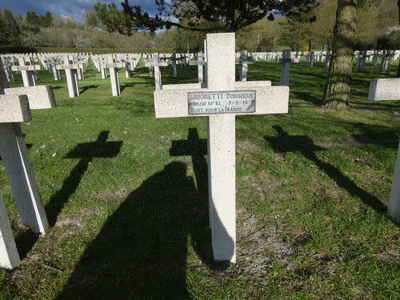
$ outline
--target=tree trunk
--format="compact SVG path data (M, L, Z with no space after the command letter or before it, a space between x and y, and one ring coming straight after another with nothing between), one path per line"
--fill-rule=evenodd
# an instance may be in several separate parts
M338 0L338 5L336 15L336 23L334 29L332 54L330 64L328 79L326 84L323 105L330 108L345 107L349 106L349 98L351 87L352 76L353 58L354 52L353 45L354 35L356 27L356 8L357 0Z

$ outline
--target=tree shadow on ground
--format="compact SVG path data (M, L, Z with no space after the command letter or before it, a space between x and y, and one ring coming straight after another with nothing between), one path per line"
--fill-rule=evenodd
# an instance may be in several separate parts
M186 284L188 247L190 242L203 263L215 270L223 268L226 264L213 262L210 231L208 227L208 205L207 192L199 192L192 177L187 176L187 166L184 162L174 161L165 166L163 170L153 175L146 180L124 200L118 209L108 218L100 232L87 248L64 289L57 299L190 299ZM196 138L197 131L191 131L188 141L175 141L170 149L171 155L178 156L185 155L193 150L192 159L198 182L203 182L202 178L207 177L207 165L202 151L198 151L192 147L198 142ZM207 190L207 186L201 188Z
M339 187L344 189L353 196L361 199L364 203L372 208L380 214L386 214L387 208L378 198L370 194L358 186L353 181L334 166L321 160L315 153L317 151L322 151L327 149L317 146L308 136L290 136L279 126L273 126L277 133L277 137L264 136L265 140L270 144L276 153L292 152L297 151L301 153L306 158L315 164L319 169L327 174L332 180L336 182Z
M366 100L362 102L353 101L349 101L350 107L354 109L365 110L373 110L380 111L395 112L399 110L400 106L400 102L396 100L392 101L377 101L369 100L367 99L368 95L368 93L366 93L366 97L365 95Z
M322 99L314 96L307 92L293 91L291 91L295 96L297 98L305 101L311 103L316 106L320 106L322 103ZM293 106L292 104L291 106Z
M361 128L364 133L362 134L356 134L352 136L359 144L381 146L389 148L397 148L399 143L399 134L395 130L389 131L375 131L370 128L371 127L362 123L358 123L356 128Z

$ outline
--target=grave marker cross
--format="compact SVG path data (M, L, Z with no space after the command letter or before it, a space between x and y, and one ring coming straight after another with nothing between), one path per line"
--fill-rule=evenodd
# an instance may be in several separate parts
M160 90L162 89L162 85L161 76L160 66L168 66L168 62L160 62L158 53L154 53L156 54L153 54L153 60L145 63L145 66L150 68L150 69L154 68L155 88L156 90Z
M203 77L204 70L203 66L207 65L206 64L206 62L204 59L204 55L201 53L199 53L196 60L192 61L189 62L189 65L197 65L198 67L198 75L199 83L203 83L204 81L204 75Z
M73 61L72 57L66 56L64 58L64 65L56 65L56 70L65 70L66 77L68 90L69 94L69 97L72 98L79 96L78 75L78 70L79 68L83 68L83 66L79 64L74 64Z
M40 65L26 65L25 58L20 56L19 61L20 66L12 66L11 70L16 71L20 71L22 76L23 82L25 87L34 86L36 85L35 77L35 73L33 73L37 70L40 70Z
M0 153L13 193L22 221L24 225L30 227L33 232L38 233L44 233L48 226L47 217L42 203L37 184L29 158L22 131L19 122L23 122L31 119L27 95L0 95Z
M235 158L235 116L249 114L255 115L262 114L287 113L288 107L289 88L281 86L271 87L271 82L235 82L235 33L224 33L224 34L207 34L207 88L202 89L201 85L185 84L173 86L164 86L162 90L154 92L156 118L166 118L200 116L208 116L208 161L210 222L212 234L213 253L215 261L227 261L236 262L236 221L235 190L236 180L235 171L236 167Z
M289 86L290 65L291 61L291 51L287 49L288 50L283 50L282 55L282 59L281 78L281 82L280 84L284 86Z
M237 63L241 65L240 72L240 81L244 81L243 82L247 81L248 66L249 64L253 64L255 63L254 59L249 57L248 54L247 50L243 50L245 51L242 51L240 59Z
M114 58L113 54L109 54L107 58L108 62L101 65L101 67L109 68L111 84L112 91L112 95L115 96L119 96L120 94L120 88L119 79L118 68L122 68L126 66L124 62L116 62Z

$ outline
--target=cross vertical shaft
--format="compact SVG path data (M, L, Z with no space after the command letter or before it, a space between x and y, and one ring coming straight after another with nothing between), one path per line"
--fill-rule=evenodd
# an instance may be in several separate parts
M212 233L212 238L214 257L216 261L227 261L236 262L236 218L235 195L236 185L235 172L236 168L235 157L235 114L216 114L208 117L208 150L210 222ZM207 67L208 90L221 91L233 90L235 86L235 36L233 32L232 34L211 34L207 35Z

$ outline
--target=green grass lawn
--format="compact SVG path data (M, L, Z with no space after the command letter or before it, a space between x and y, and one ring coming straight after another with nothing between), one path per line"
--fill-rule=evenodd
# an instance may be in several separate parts
M0 184L22 261L14 271L0 270L0 299L325 299L400 299L400 229L386 215L400 132L399 101L375 102L367 100L369 83L372 78L394 77L398 66L391 65L388 72L379 72L379 67L367 64L365 73L354 73L350 108L346 110L329 110L320 106L328 71L323 63L315 62L311 69L304 61L291 65L289 114L257 116L240 116L236 117L237 209L238 253L236 265L213 263L210 233L208 226L207 179L207 159L204 141L208 135L206 118L156 119L153 102L154 80L141 62L128 80L120 70L121 96L112 97L110 79L103 80L91 62L83 80L79 81L80 97L69 99L64 72L61 81L53 81L52 75L43 70L39 72L37 85L52 85L58 106L52 109L32 111L32 121L21 124L30 157L51 227L46 235L38 237L21 223L3 166L0 160ZM271 80L273 85L280 85L280 65L260 61L249 66L248 80ZM163 84L196 82L197 68L178 69L178 78L172 78L172 68L161 69ZM22 86L21 76L17 75L11 87Z

